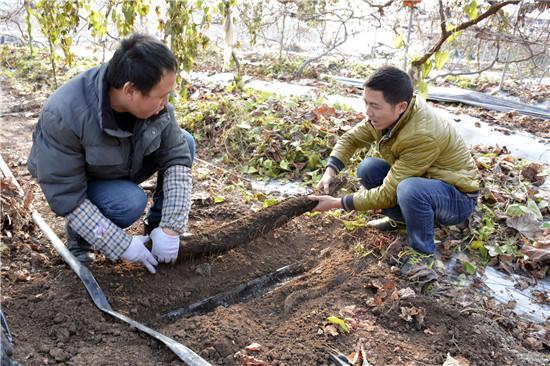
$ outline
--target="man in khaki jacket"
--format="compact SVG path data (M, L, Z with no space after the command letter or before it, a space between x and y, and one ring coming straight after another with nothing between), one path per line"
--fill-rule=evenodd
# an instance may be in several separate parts
M368 120L363 121L341 136L332 152L325 172L317 187L326 193L335 175L347 164L351 156L359 149L368 149L373 147L379 157L366 157L357 168L357 175L365 189L350 195L339 198L328 196L309 196L319 202L314 210L323 211L340 208L347 210L363 210L382 209L387 218L370 222L370 226L383 230L405 224L408 235L408 244L417 251L428 254L435 253L434 234L434 224L453 225L465 221L474 209L479 188L476 165L464 142L447 119L413 94L412 82L407 74L398 68L386 66L377 70L364 84L364 98ZM407 243L404 239L397 239L386 251L386 256L395 257Z

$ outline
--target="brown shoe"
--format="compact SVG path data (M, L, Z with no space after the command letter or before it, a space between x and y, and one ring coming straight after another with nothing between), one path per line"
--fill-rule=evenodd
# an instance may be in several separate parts
M393 264L399 263L399 254L404 248L408 246L408 241L406 237L398 236L393 242L389 244L384 253L383 259Z
M382 232L390 232L394 231L405 230L406 226L404 222L394 220L388 217L384 217L380 219L371 220L366 223L366 227L370 227Z

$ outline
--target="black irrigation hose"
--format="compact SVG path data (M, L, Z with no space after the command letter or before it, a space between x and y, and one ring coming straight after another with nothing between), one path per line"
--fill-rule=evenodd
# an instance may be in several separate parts
M480 92L453 87L449 88L441 87L435 88L431 87L427 95L427 99L439 102L460 103L466 104L490 110L505 112L515 111L521 114L535 117L543 119L550 119L550 109L526 103L521 102L508 98L495 96ZM323 76L333 79L346 85L353 86L362 90L364 81L357 79L323 74Z
M183 308L179 308L162 314L159 317L170 321L174 321L183 317L196 314L203 314L212 311L220 305L226 307L253 297L262 295L278 284L284 281L299 275L305 271L305 264L298 262L281 268L276 271L254 279L246 283L238 285L237 287L227 290Z
M82 265L69 251L63 243L44 220L38 212L34 210L32 214L33 221L37 224L50 241L52 245L65 261L77 275L81 280L95 305L102 311L134 327L165 344L171 350L182 360L190 366L210 366L212 365L195 353L190 349L168 337L118 312L113 310L99 285L88 268ZM20 186L11 172L0 154L0 169L5 177L10 177L21 193L23 192Z

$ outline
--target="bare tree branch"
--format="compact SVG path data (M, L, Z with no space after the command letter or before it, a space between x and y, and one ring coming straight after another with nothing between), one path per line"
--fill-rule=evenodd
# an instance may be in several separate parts
M505 34L498 32L492 31L491 29L483 28L477 28L475 29L471 29L471 31L476 32L476 38L481 39L487 41L503 41L512 43L516 43L525 45L542 46L548 45L546 40L537 41L535 40L529 40L527 36L519 35Z
M440 23L442 34L444 34L447 30L446 20L444 12L444 7L442 1L443 0L438 0L439 7Z
M523 62L531 60L536 57L542 55L546 53L546 51L545 49L537 53L532 53L531 51L530 55L523 58L519 58L511 60L499 60L500 63L507 64L514 64Z
M481 69L479 69L474 71L470 71L458 72L457 73L451 72L443 74L437 75L427 80L427 82L431 82L439 78L441 78L449 76L453 76L470 75L479 74L492 68L499 60L500 45L498 41L496 43L496 53L495 58L491 61L489 65Z
M427 61L434 53L438 51L449 37L454 33L463 30L472 26L478 23L496 13L502 8L508 5L513 4L518 4L521 0L508 0L501 3L493 3L488 10L483 13L474 19L460 24L456 27L450 31L447 29L442 29L442 33L438 41L422 56L418 59L413 61L411 64L412 67L418 67Z
M386 3L378 5L379 4L374 4L372 1L368 0L362 0L362 1L370 6L370 7L378 9L377 10L377 11L380 15L384 15L384 9L388 7L394 3L394 0L388 0Z
M11 11L3 11L0 15L0 21L4 22L11 21L15 21L15 18L19 18L20 16L23 12L25 8L24 9L24 4L21 4L20 6Z
M345 18L338 15L336 16L340 17L340 26L332 39L331 44L325 44L327 47L324 52L303 62L296 71L292 77L297 78L302 75L303 71L307 65L320 59L327 55L339 47L347 41L349 37L357 34L361 32L359 31L353 32L349 35L346 24L354 16L353 11L349 16ZM344 34L343 33L342 39L338 40L339 35L342 30ZM322 33L320 36L322 40Z

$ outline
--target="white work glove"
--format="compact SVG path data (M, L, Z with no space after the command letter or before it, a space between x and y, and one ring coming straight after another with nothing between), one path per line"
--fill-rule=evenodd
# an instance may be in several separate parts
M336 173L333 168L329 167L327 167L321 179L318 183L317 185L317 189L321 191L323 193L328 194L330 185L334 179L336 175Z
M150 235L153 242L152 253L159 262L164 263L174 263L177 258L179 249L180 241L179 235L174 236L166 234L159 226L152 231Z
M150 273L156 273L155 267L158 263L149 250L145 246L144 244L149 241L149 236L135 235L137 236L132 236L132 240L129 246L126 250L122 255L122 258L128 261L133 262L140 263L145 266Z

